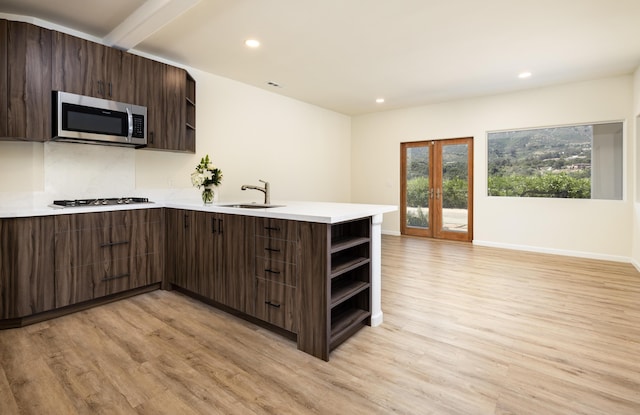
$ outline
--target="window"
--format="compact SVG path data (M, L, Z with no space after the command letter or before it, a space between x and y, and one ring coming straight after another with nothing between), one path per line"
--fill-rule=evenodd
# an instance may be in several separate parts
M607 123L493 132L488 132L488 196L567 198L622 200L623 186L623 122Z

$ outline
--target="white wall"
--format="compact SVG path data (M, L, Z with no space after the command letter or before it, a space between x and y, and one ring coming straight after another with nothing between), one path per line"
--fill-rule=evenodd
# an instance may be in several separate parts
M223 170L224 178L216 197L218 201L260 201L263 195L256 191L240 191L241 184L259 184L258 179L270 181L273 200L304 200L350 202L350 135L351 121L349 117L218 76L190 69L197 83L196 109L197 139L196 156L146 150L136 151L136 187L147 189L166 188L185 189L197 197L197 190L190 187L189 175L202 156L209 154L215 164Z
M634 195L633 199L634 203L632 228L633 232L633 241L631 258L634 265L640 270L640 124L640 66L636 71L633 78L633 119L632 128L629 129L629 137L632 137L635 145L634 158L634 169L633 173L634 181Z
M627 261L631 254L632 238L632 180L625 181L625 198L621 201L488 197L486 193L487 173L486 131L621 120L625 121L625 176L630 179L633 173L633 147L628 131L631 124L632 91L633 79L630 75L500 95L372 114L354 117L352 123L352 201L366 203L399 204L400 158L400 142L474 136L474 243ZM399 211L385 215L383 228L386 232L399 233Z

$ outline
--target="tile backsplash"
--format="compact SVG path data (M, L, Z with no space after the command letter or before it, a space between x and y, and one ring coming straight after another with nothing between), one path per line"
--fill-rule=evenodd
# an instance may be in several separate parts
M135 150L131 148L91 145L83 145L68 143L46 142L44 146L44 191L55 199L71 199L101 197L117 197L133 195L135 187Z
M77 199L107 197L145 197L157 202L169 200L200 201L199 190L190 186L190 182L186 181L187 186L175 187L170 185L163 188L136 188L136 150L131 148L56 142L36 143L0 142L0 211L31 209L43 209L57 199Z

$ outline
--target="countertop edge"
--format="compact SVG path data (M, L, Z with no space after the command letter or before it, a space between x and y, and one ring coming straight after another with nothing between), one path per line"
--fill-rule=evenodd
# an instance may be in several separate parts
M282 202L282 207L253 209L228 207L221 204L205 205L188 202L174 201L166 201L122 206L113 206L61 208L48 206L34 209L21 209L0 210L0 219L36 217L124 210L164 208L183 209L188 210L259 217L331 224L396 211L398 206L390 205L379 205L348 203L314 202Z

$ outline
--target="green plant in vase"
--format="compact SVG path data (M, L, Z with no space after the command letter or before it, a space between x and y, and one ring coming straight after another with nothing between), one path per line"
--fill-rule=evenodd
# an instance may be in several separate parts
M202 188L202 199L204 204L207 205L213 203L214 195L214 186L218 186L221 182L223 175L221 170L213 165L208 154L202 158L200 162L196 167L194 171L191 175L191 180L193 187Z

